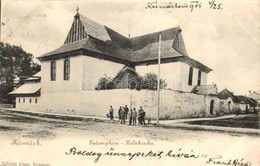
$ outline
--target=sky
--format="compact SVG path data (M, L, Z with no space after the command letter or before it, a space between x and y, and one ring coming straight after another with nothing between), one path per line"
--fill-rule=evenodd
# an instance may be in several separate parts
M155 0L138 2L130 1L118 1L114 0L98 1L83 0L79 1L57 0L48 1L36 0L2 0L1 17L2 15L1 41L15 45L21 46L26 51L33 54L35 58L57 48L63 44L71 26L76 12L76 8L79 7L79 13L97 22L107 26L127 37L129 33L132 37L171 28L176 26L180 26L188 54L192 58L213 69L208 75L208 84L216 83L220 91L226 88L235 93L241 95L247 95L249 90L260 92L260 4L260 0L242 0L238 1L234 0L215 0L216 8L220 7L222 9L213 9L212 1L208 0L197 0L198 7L191 12L191 8L171 8L167 9L151 8L146 9L149 3L158 6L178 3L179 5L186 4L190 5L192 1L186 0L175 0L163 1Z

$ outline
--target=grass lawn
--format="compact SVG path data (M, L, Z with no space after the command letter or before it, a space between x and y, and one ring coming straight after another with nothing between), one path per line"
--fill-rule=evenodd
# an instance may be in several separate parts
M232 118L223 119L209 120L194 121L190 122L186 122L186 123L200 125L216 126L229 127L244 128L248 128L259 129L259 116L257 115L250 115L252 116L243 117L239 117L239 116Z

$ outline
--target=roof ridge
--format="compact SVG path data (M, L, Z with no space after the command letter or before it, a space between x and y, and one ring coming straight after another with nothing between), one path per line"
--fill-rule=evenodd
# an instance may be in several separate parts
M174 27L166 29L159 31L157 31L149 33L146 34L133 37L130 38L130 40L136 38L143 37L149 35L160 33L174 29L175 29L179 28L177 29L181 30L180 26L175 26L177 27Z

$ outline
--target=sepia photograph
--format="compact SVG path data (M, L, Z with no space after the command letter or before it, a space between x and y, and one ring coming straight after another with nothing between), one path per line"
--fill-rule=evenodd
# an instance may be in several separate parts
M0 7L0 166L46 166L131 165L146 166L150 165L203 166L260 166L260 161L260 38L260 0L168 0L123 1L109 0L0 0Z

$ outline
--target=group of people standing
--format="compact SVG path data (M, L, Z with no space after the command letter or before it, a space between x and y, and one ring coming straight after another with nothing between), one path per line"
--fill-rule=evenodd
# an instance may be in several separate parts
M124 107L121 107L120 105L118 112L118 116L121 124L125 124L127 119L128 119L129 125L136 125L137 122L136 122L138 119L138 125L145 125L145 114L146 114L141 105L138 111L136 111L136 108L130 109L130 112L129 109L126 104ZM114 110L112 106L110 106L110 108L108 116L112 121L114 118Z

